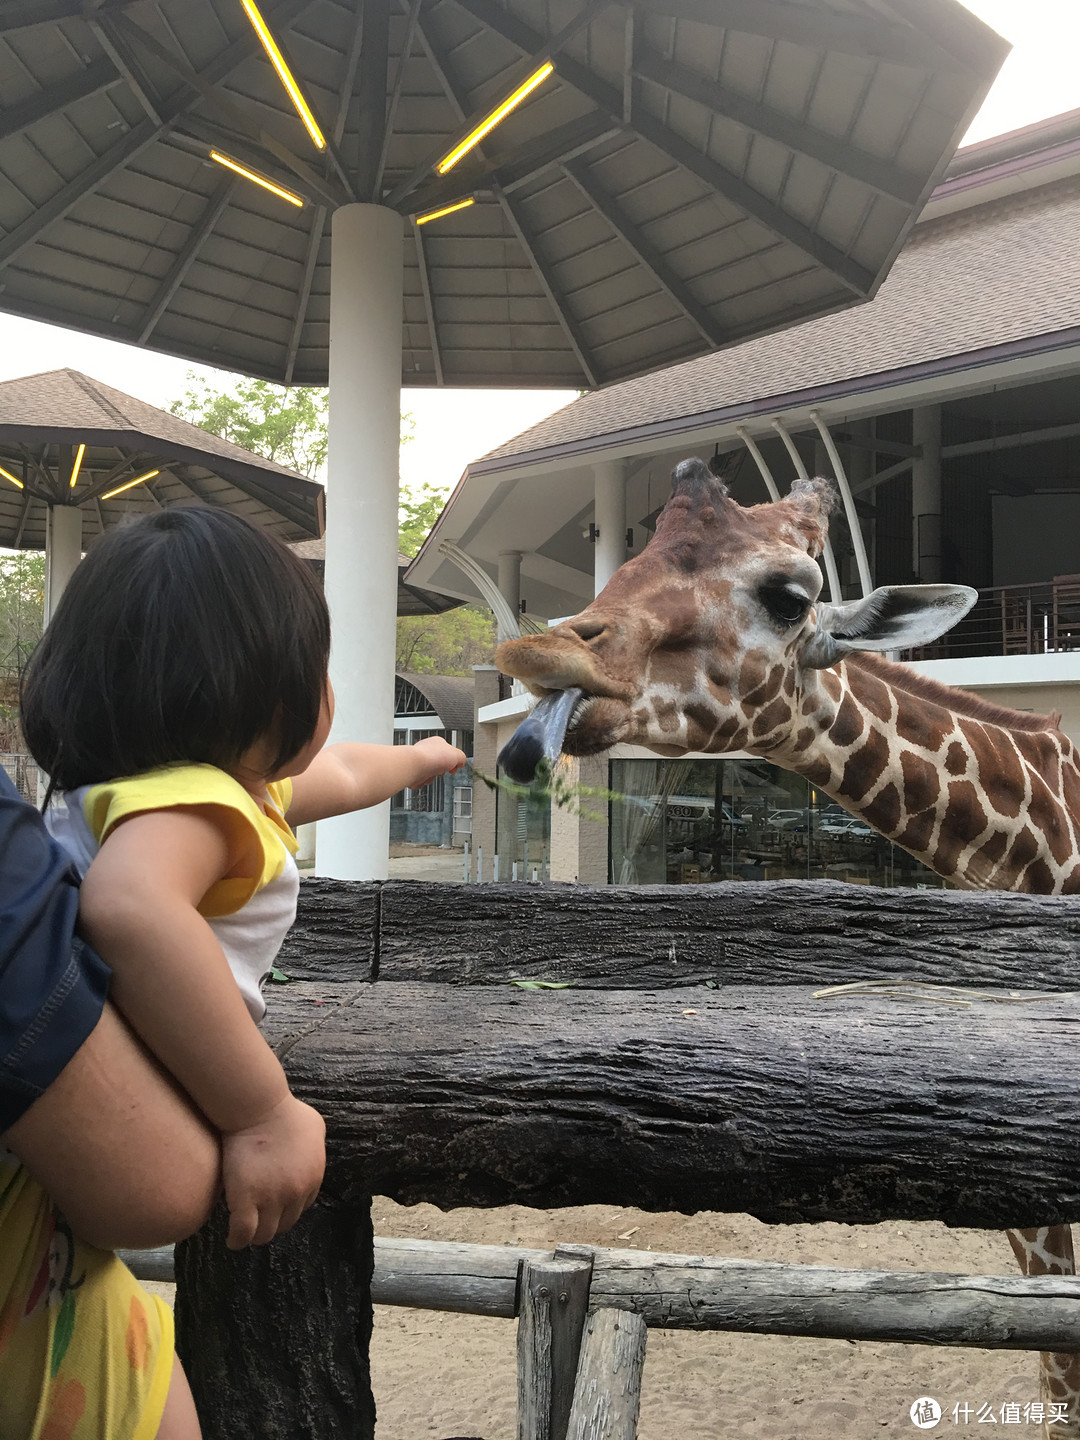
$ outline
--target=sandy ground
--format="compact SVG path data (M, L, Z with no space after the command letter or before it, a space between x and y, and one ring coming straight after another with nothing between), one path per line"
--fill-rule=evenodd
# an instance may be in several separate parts
M431 846L400 844L391 847L388 868L389 878L460 883L463 879L463 850Z
M923 1434L986 1437L1008 1422L1005 1434L1038 1436L1039 1426L1023 1422L1022 1406L1038 1398L1036 1358L1031 1354L744 1335L653 1330L649 1335L638 1440L854 1440ZM933 1270L991 1274L1016 1273L1004 1235L924 1224L766 1226L747 1216L705 1213L689 1217L599 1206L546 1211L518 1207L442 1212L429 1205L406 1208L380 1197L373 1204L378 1235L545 1248L567 1242L862 1268ZM510 1321L377 1306L371 1360L380 1440L515 1440L516 1326ZM946 1413L934 1431L921 1432L910 1422L910 1406L917 1397L934 1396ZM1019 1404L1020 1421L1002 1421L1004 1403ZM971 1406L971 1420L954 1422L953 1406ZM990 1406L994 1421L974 1419L982 1406Z
M979 1406L990 1405L999 1426L1004 1402L1028 1403L1039 1398L1035 1356L1026 1354L730 1334L651 1331L648 1339L638 1440L854 1440L920 1434L908 1415L915 1398L935 1396L946 1415L933 1433L970 1436L996 1433L974 1419ZM429 1205L406 1209L381 1198L373 1206L377 1235L545 1247L568 1242L850 1267L1015 1274L1011 1250L1002 1235L927 1224L765 1226L747 1216L706 1213L691 1217L592 1206L546 1212L519 1207L441 1212ZM515 1325L509 1321L377 1307L372 1356L373 1383L379 1412L378 1440L515 1439ZM971 1405L971 1423L954 1423L953 1405ZM1040 1427L1022 1422L1005 1433L1037 1436Z

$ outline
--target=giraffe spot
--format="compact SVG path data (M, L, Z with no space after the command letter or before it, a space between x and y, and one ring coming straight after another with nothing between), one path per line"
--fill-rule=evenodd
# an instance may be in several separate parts
M744 655L738 677L738 690L741 696L746 697L764 682L767 672L767 657L762 650L750 650Z
M955 873L957 861L961 852L986 830L988 821L979 793L971 781L952 782L948 788L948 805L943 819L934 861L935 870L946 877Z
M805 749L812 743L815 738L817 732L811 727L803 727L797 733L794 744L797 751Z
M752 728L752 735L756 738L772 733L790 719L791 712L789 702L782 697L778 697L763 709L754 720Z
M838 746L845 748L851 745L862 733L865 727L865 716L850 694L846 694L830 730L831 737Z
M1003 830L996 830L972 857L972 869L978 868L978 874L990 875L1004 856L1008 847L1008 834Z
M1032 831L1025 826L1014 838L1006 858L1005 867L1010 880L1007 884L1007 889L1011 887L1038 855L1039 843Z
M906 750L901 757L901 768L903 779L903 801L906 811L910 814L921 812L935 805L940 792L940 780L936 765Z
M839 677L833 670L824 670L820 672L822 686L833 701L839 701L843 688Z
M794 668L788 667L785 672L783 684L783 692L789 696L793 696L795 689L795 673Z
M1072 894L1080 892L1080 864L1076 865L1066 879L1063 885L1062 893L1067 894Z
M1080 824L1080 773L1074 759L1070 758L1069 762L1062 766L1062 781L1061 788L1066 808L1077 824Z
M780 692L785 671L783 666L775 665L767 674L760 684L749 692L743 692L743 703L747 709L763 707L775 698Z
M858 700L877 719L888 723L892 715L893 708L891 692L885 683L875 676L861 670L856 670L852 667L852 675L857 677Z
M688 702L683 708L683 713L688 725L688 743L692 749L704 749L712 740L717 728L718 717L716 711L710 706L697 702Z
M659 729L666 734L679 730L681 716L677 705L670 699L657 700L654 704L655 721Z
M1054 875L1045 859L1041 855L1029 865L1024 875L1024 883L1023 888L1026 893L1043 895L1048 894L1053 894L1056 888L1056 881Z
M1074 848L1072 831L1057 795L1053 792L1041 776L1032 776L1032 794L1028 812L1028 821L1044 835L1051 854L1058 865L1064 865L1072 853Z
M967 768L967 754L963 746L957 740L950 744L946 753L944 763L946 771L951 775L963 775Z
M730 715L717 727L713 737L713 745L715 749L721 746L728 748L738 748L746 737L746 731L740 719L734 715ZM733 746L729 743L737 737L741 737L739 744Z
M928 810L910 818L903 831L895 837L896 843L916 854L923 855L927 852L936 822L936 812Z
M830 783L832 776L832 766L826 759L816 759L800 769L801 773L816 786L824 787Z
M1024 766L1011 737L993 727L980 727L978 735L968 730L978 764L978 774L989 804L993 812L1013 820L1020 815L1026 791Z
M901 803L899 790L895 784L890 783L877 794L864 812L864 818L876 829L887 835L893 833L899 826L901 818Z
M842 794L854 801L859 801L875 786L887 767L889 760L889 745L883 734L872 728L866 741L847 761L841 783Z

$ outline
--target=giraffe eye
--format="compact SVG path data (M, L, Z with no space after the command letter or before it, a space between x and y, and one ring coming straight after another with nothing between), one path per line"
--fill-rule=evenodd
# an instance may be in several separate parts
M800 586L793 584L764 586L759 593L763 604L768 613L773 620L785 626L794 625L804 618L810 606L810 598Z

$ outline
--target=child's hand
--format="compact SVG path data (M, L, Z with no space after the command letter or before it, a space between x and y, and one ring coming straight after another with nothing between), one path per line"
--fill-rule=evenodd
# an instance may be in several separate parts
M411 748L418 767L418 778L412 782L412 788L418 788L447 773L454 773L467 763L467 757L461 750L452 746L440 736L431 736L415 743Z
M267 1242L291 1228L318 1195L325 1167L325 1125L319 1113L289 1093L252 1127L222 1135L222 1177L230 1218L226 1245L233 1250Z

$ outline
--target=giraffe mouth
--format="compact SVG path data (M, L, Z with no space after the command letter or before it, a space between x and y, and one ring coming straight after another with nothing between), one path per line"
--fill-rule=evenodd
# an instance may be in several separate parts
M542 761L554 764L562 753L564 740L572 728L575 717L589 700L578 686L561 690L552 690L543 695L529 715L515 731L498 756L498 764L510 780L519 784L528 784L532 782Z
M499 754L498 764L514 783L529 784L534 780L541 762L555 763L561 755L583 757L601 753L628 736L631 728L629 704L621 699L584 691L579 686L545 692L529 716L521 724Z

